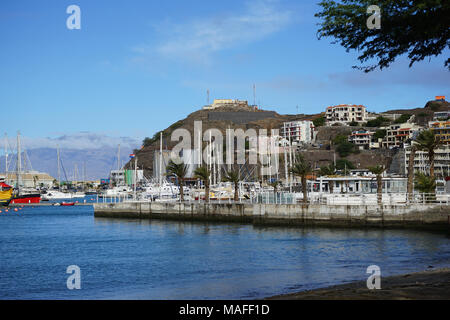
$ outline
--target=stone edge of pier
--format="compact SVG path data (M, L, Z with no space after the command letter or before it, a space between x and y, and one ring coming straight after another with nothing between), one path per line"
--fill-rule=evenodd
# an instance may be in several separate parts
M426 204L370 206L328 205L312 204L308 205L298 204L267 204L219 203L188 203L129 202L125 203L94 203L94 216L100 218L151 219L188 221L223 222L233 222L272 226L276 225L285 226L316 226L339 227L410 227L417 228L450 229L450 205Z

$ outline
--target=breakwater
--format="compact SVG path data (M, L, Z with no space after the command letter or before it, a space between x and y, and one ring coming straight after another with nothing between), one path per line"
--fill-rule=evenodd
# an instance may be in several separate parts
M311 204L307 205L297 204L283 204L213 203L173 203L151 202L126 202L124 203L98 203L94 204L95 217L117 218L152 219L192 221L227 222L249 223L257 225L274 225L303 226L312 225L334 227L405 227L431 229L450 229L450 206L445 204L386 205L382 206L367 205L331 205Z

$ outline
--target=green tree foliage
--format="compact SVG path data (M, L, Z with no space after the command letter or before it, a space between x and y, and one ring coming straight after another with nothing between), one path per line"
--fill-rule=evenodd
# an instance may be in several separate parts
M406 123L411 117L411 115L409 114L402 114L399 118L394 121L395 124L399 124Z
M436 189L436 183L435 178L420 172L416 174L414 184L415 184L415 188L422 193L434 193Z
M205 188L205 202L209 202L209 194L210 188L209 181L211 173L207 167L205 166L200 166L202 167L198 167L194 172L195 178L199 179L204 182Z
M349 170L354 169L356 168L352 162L346 159L340 159L336 161L336 169L339 170L345 170L345 169Z
M416 146L418 150L425 151L428 155L428 159L430 166L430 176L434 179L434 169L435 155L435 151L442 143L435 135L432 130L425 130L420 132L415 141L416 142Z
M348 142L348 136L346 135L338 134L338 136L337 134L333 140L333 143L336 145L343 143Z
M336 152L338 152L339 156L342 157L346 157L355 152L355 145L350 142L346 141L344 142L339 144L336 148Z
M299 176L301 179L302 188L303 194L303 202L306 204L308 200L307 189L307 175L308 175L312 172L312 168L310 162L309 162L301 155L299 155L297 162L293 165L291 171L295 176Z
M371 0L343 0L339 1L323 0L319 4L323 10L314 16L321 18L320 27L318 31L319 38L331 37L348 51L354 50L360 53L358 59L362 65L373 58L379 62L374 65L370 65L356 68L369 72L378 68L382 69L390 66L398 56L407 54L410 61L410 67L416 62L429 58L440 55L446 47L450 49L450 31L448 19L450 15L450 0L419 0L415 1L397 0L380 0L375 2ZM376 4L381 8L381 29L369 29L366 22L370 15L367 12L367 7ZM450 69L450 58L445 61L445 66Z
M335 174L336 173L336 169L333 164L330 164L326 166L322 166L319 171L319 175L322 176L330 176Z
M315 127L319 127L324 126L326 121L325 117L321 116L322 117L319 117L313 120L313 123Z
M239 189L240 175L238 170L229 170L231 171L226 171L224 177L223 176L223 181L228 182L230 182L234 184L234 191L235 189L234 197L234 201L238 201L239 199Z
M173 175L173 176L177 177L178 181L179 181L180 193L180 200L183 201L184 199L184 189L183 191L184 184L184 180L187 174L188 167L184 163L178 164L175 163L171 160L168 165L167 168L169 175Z
M380 116L373 120L369 120L366 124L365 126L368 127L381 127L382 125L390 123L390 120L384 117Z
M382 139L387 135L387 131L383 129L381 130L377 130L374 134L374 139L379 140L377 139Z

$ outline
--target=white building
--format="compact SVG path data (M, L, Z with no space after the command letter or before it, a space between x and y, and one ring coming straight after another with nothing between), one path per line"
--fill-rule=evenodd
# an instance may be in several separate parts
M361 123L368 121L368 113L365 106L359 105L350 105L346 104L344 105L331 106L326 109L326 120L328 125L332 125L337 124L347 125L352 122L356 122Z
M285 122L281 130L281 136L285 139L289 141L290 140L293 145L297 145L301 143L310 143L314 142L315 138L315 127L312 121L294 121L292 122Z
M361 149L370 147L373 138L374 132L362 129L361 130L353 131L351 135L349 135L348 140L352 143L360 147Z
M116 185L117 186L134 185L135 175L135 170L127 170L124 169L120 170L112 170L110 173L110 182ZM144 177L143 170L139 170L136 170L136 174L137 182L139 183L143 181Z
M212 105L208 105L203 107L204 110L213 110L217 108L229 105L247 107L249 107L248 102L249 101L245 101L234 99L215 99L213 104Z
M48 189L53 187L55 178L46 173L35 171L27 171L21 173L20 178L20 187L31 188L44 188ZM17 174L13 172L9 172L7 173L0 173L0 181L4 181L6 183L10 185L17 186Z
M402 147L407 140L412 138L415 133L423 129L424 128L420 126L412 123L406 123L398 124L394 124L389 126L385 128L386 130L386 135L382 142L382 147L387 148Z
M446 179L444 178L450 177L450 145L443 145L435 150L435 158L434 163L435 175L437 179L442 181ZM416 151L414 162L414 171L423 173L428 174L429 172L430 165L427 152L423 151ZM405 151L405 165L406 171L408 171L410 151L410 146Z

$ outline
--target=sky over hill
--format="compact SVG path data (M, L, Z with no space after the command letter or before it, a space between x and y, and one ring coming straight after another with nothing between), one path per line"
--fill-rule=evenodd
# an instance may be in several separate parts
M0 2L0 31L3 45L0 54L0 86L2 90L0 106L17 120L2 122L2 130L11 135L20 129L25 136L38 140L48 136L72 135L81 131L103 133L113 136L131 137L141 140L183 118L206 103L206 90L210 88L211 98L237 98L253 102L252 85L256 84L256 101L264 108L283 114L295 113L298 104L300 113L319 113L330 105L348 103L365 105L372 111L420 107L437 95L449 95L450 73L442 66L449 53L446 49L441 56L417 63L410 69L405 58L398 59L389 69L366 74L351 67L358 64L355 51L348 53L330 39L317 40L318 20L313 15L320 10L317 1L275 0L186 1L182 0L155 1L139 0L132 1L80 0L75 3L81 8L81 30L69 30L66 26L68 1L42 1L20 0Z

